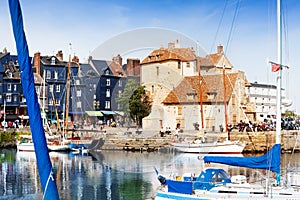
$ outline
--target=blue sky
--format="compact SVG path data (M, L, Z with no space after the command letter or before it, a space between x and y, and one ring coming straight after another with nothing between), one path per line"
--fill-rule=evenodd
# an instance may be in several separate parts
M44 55L53 55L59 50L63 50L66 59L70 52L69 43L72 43L71 53L78 55L82 62L86 61L88 57L97 47L120 34L137 29L152 27L160 28L174 31L184 35L199 43L200 47L207 53L214 53L218 44L223 44L227 56L236 69L244 71L250 82L258 81L259 82L276 84L276 74L272 73L267 60L277 61L276 38L276 0L172 0L146 0L142 1L134 0L113 0L109 1L99 0L46 0L42 1L34 0L21 0L21 5L30 55L39 50ZM300 0L284 0L285 13L287 30L284 38L283 63L291 66L290 70L283 73L283 86L287 91L287 97L293 100L294 104L290 109L295 110L300 113L300 100L297 96L297 87L300 83L299 73L300 75L300 56L298 56L298 47L300 43L300 30L299 21ZM14 54L16 53L11 27L7 1L3 0L0 3L0 49L6 48ZM168 41L155 41L156 45L160 44L166 46ZM234 15L238 5L238 10L234 21ZM151 37L146 36L142 39L146 40ZM189 47L181 44L182 47ZM224 14L221 22L223 10Z

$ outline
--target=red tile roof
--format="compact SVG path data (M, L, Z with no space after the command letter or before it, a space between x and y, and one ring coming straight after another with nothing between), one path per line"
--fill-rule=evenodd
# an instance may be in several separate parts
M158 62L166 61L171 60L188 61L192 61L196 59L196 56L194 50L191 48L162 48L155 50L143 60L141 64L151 63Z
M202 96L202 102L208 104L224 102L224 90L223 77L222 73L217 75L197 76L189 77L185 77L183 81L173 90L170 92L163 102L165 104L179 104L200 103L200 89L199 91L200 84L200 80L204 80L201 82ZM233 87L237 79L237 73L233 73L229 74L225 74L226 99L226 102L228 102L233 92ZM215 99L210 99L208 94L215 95ZM194 99L190 97L194 95Z

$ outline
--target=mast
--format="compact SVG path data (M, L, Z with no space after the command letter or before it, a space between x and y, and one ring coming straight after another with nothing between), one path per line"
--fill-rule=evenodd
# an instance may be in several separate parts
M69 54L68 68L67 79L67 83L66 98L65 113L65 130L69 129L68 128L68 120L69 106L70 90L70 71L71 65L70 67L71 63L71 54Z
M204 130L204 120L203 107L202 90L202 80L203 82L201 75L201 71L200 58L198 56L200 55L197 55L196 60L198 72L198 76L199 88L199 93L200 109L201 123L201 127L202 129L200 130ZM197 41L197 54L199 54L199 45Z
M277 62L280 66L279 72L277 74L277 92L276 111L276 144L280 144L281 142L280 135L281 137L281 85L282 65L282 45L281 26L281 2L280 0L277 0Z
M225 73L225 66L224 64L223 71L223 78L224 94L224 107L225 123L225 132L228 132L228 122L227 109L226 94L226 89L225 78L226 80Z
M281 142L281 81L282 67L281 62L282 64L282 48L281 27L281 0L277 0L277 63L279 64L280 68L278 73L277 74L277 92L276 111L276 144L280 144ZM280 182L280 172L279 172L277 173L276 174L276 181L278 185Z
M4 123L3 122L4 125L4 129L2 130L6 131L6 96L4 99L4 116L3 117L4 121L3 119Z

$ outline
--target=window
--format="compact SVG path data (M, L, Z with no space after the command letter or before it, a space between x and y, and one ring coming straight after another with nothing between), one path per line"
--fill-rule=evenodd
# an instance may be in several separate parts
M6 94L6 102L11 102L11 94Z
M17 95L14 95L13 98L13 102L17 102Z
M49 105L53 105L53 100L51 99L49 99Z
M120 98L122 94L122 91L120 89L118 92L118 97Z
M158 77L159 75L159 67L157 65L156 69L156 73Z
M178 65L178 69L181 69L181 62L179 60Z
M182 107L180 106L178 106L178 115L182 115Z
M186 64L187 68L190 68L190 62L186 62L188 63Z
M110 101L106 101L105 104L105 109L110 109Z
M10 91L11 91L12 87L11 89L11 84L9 82L7 85L7 90Z
M215 92L208 92L207 94L207 98L210 100L214 100L216 96L217 93Z
M81 100L80 102L79 100L76 104L77 108L81 108L82 106Z
M56 85L56 92L60 92L60 85Z
M109 75L109 70L106 70L105 73L107 75Z
M110 86L110 79L106 79L106 86Z
M55 65L55 57L52 57L51 60L51 65Z
M60 100L56 99L55 102L56 105L60 105Z
M20 97L20 102L25 103L26 103L26 100L22 94Z
M76 92L76 96L79 97L81 97L81 90L79 88Z
M160 55L158 53L156 56L156 61L158 61L160 57Z
M58 73L55 69L54 74L54 79L58 79Z
M106 92L106 97L110 97L110 89L107 89Z
M46 79L51 79L51 71L47 70L46 75Z
M17 85L15 83L14 87L14 91L17 91Z
M52 94L53 90L53 85L49 85L49 90Z
M122 80L120 79L118 83L119 87L122 87Z
M80 80L78 78L75 82L76 85L80 85Z
M197 97L196 93L188 93L187 96L187 100L195 100L196 95Z

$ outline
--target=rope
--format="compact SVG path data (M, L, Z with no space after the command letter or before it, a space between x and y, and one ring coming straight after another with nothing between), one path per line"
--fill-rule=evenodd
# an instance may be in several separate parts
M237 2L235 11L233 20L232 21L230 31L228 37L227 43L225 49L225 56L229 45L229 43L232 37L233 28L236 20L236 16L237 17L240 6L240 0L237 1L239 2Z
M43 199L44 199L47 192L48 186L50 179L51 177L51 181L54 181L52 169L52 167L46 183L45 190L43 194Z

